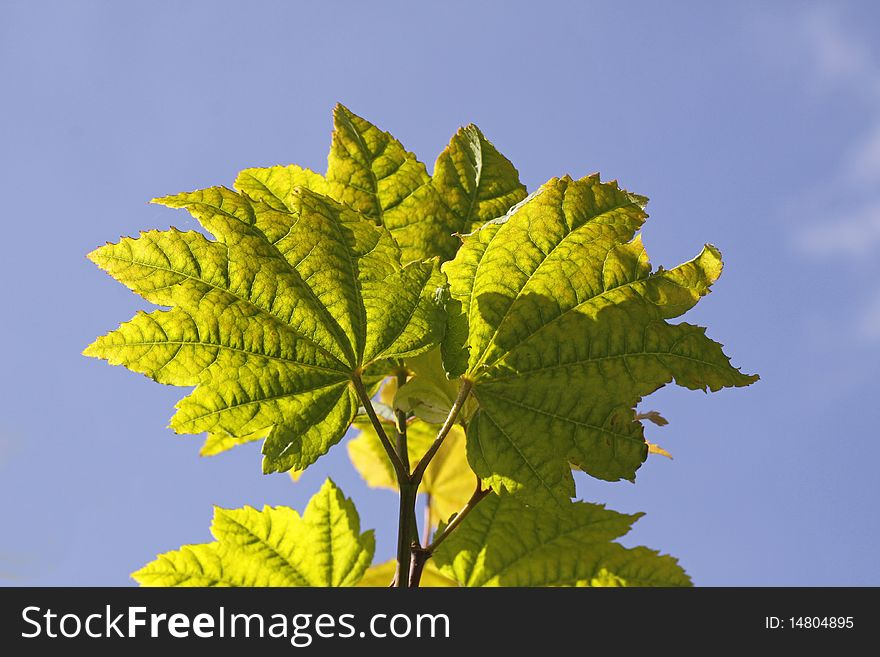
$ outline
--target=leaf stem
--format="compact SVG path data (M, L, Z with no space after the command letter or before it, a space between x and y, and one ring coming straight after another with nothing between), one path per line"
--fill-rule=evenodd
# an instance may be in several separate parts
M376 413L359 373L355 373L352 377L352 383L361 403L364 407L367 414L394 468L398 481L405 481L409 479L409 467L404 465L391 443Z
M398 522L397 567L392 586L403 588L418 586L424 566L433 549L461 520L459 516L467 514L489 491L482 491L479 478L477 484L477 489L467 504L439 536L435 536L432 547L424 548L419 543L417 523L415 513L415 504L420 484L426 469L457 420L473 385L469 380L463 379L457 396L445 421L431 445L411 473L409 469L406 441L406 414L396 411L396 449L388 437L377 415L359 374L355 374L352 378L355 389L394 468L400 493ZM397 371L398 385L406 382L406 371Z
M472 382L464 378L457 396L444 423L440 429L435 440L416 466L412 473L412 479L419 483L430 462L442 444L451 429L454 425L461 410L472 388Z

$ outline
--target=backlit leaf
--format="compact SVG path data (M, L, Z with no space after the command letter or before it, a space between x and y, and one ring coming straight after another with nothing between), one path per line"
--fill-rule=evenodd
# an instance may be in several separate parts
M634 409L642 397L673 381L686 388L715 391L724 387L748 385L757 379L734 369L718 344L706 337L704 328L665 321L683 314L705 295L722 270L720 253L710 244L693 260L675 268L652 272L637 232L645 219L645 199L591 176L581 180L553 179L504 217L467 236L455 259L444 265L453 299L461 305L459 315L451 317L460 345L446 345L454 376L459 368L472 382L479 409L468 426L468 458L475 472L497 491L515 492L534 503L560 503L575 495L570 463L605 480L632 479L648 452L641 423L635 419Z
M94 262L149 301L171 309L142 313L97 341L84 351L168 384L196 387L193 393L179 402L170 426L179 433L208 433L223 437L223 441L210 440L205 452L214 452L263 434L264 471L302 470L340 440L360 406L351 384L353 375L385 360L420 353L437 344L443 331L443 316L436 292L445 283L435 262L414 262L401 267L399 250L388 232L365 217L301 186L292 188L280 209L224 188L213 188L156 200L169 207L186 208L216 239L194 232L152 231L99 248L89 255Z
M248 507L232 510L216 508L211 531L216 540L206 544L187 545L178 550L164 553L131 576L143 586L356 586L372 560L375 544L373 532L360 533L359 519L353 503L328 479L317 494L312 498L302 516L288 507L266 507L261 511Z
M624 515L587 502L566 503L556 508L538 508L525 506L514 496L489 494L436 549L433 557L440 572L464 586L690 586L690 579L674 559L643 547L626 548L613 541L628 532L631 524L643 514Z

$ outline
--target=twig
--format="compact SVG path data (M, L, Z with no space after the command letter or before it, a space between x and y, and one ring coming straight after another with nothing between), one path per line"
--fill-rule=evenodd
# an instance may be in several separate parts
M409 480L408 467L405 467L395 451L376 413L359 373L352 375L352 382L355 390L375 430L380 441L384 448L393 466L398 479L402 481Z
M419 483L429 463L442 444L445 438L457 420L458 415L466 400L471 390L472 384L469 380L463 379L457 396L444 423L440 429L437 436L432 444L425 454L421 459L412 473L412 479Z
M478 477L475 490L471 497L461 510L443 530L437 533L431 543L422 548L414 546L412 553L412 562L410 572L409 587L418 587L425 566L435 550L446 537L459 526L464 519L485 497L491 493L491 488L482 489L482 482Z
M464 506L443 529L434 536L433 540L429 545L422 549L429 557L449 534L456 529L477 504L492 492L492 488L482 489L482 482L478 477L476 487L471 497Z

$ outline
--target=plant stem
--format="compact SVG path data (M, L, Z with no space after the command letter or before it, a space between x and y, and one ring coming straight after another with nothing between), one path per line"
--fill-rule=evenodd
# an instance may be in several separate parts
M482 489L482 482L478 477L476 487L471 497L464 506L443 529L435 535L432 542L422 550L430 556L433 552L448 535L458 527L465 518L485 497L491 493L491 488Z
M425 566L431 555L424 549L419 549L414 551L413 552L409 580L409 587L414 588L418 587Z
M398 481L409 480L409 468L403 464L391 443L376 413L359 373L352 375L352 382L355 390L376 432L378 437L386 452L394 468Z
M415 506L418 490L425 471L451 429L454 425L472 387L470 380L463 380L457 396L445 421L432 444L410 474L406 442L406 416L398 411L396 417L397 433L396 450L389 439L377 415L359 374L352 377L354 387L394 468L400 493L398 526L397 563L396 573L391 585L401 588L407 588L418 585L425 564L433 549L460 521L459 516L435 539L430 548L422 548L419 542ZM477 490L460 514L466 515L472 507L489 492L482 489L478 478ZM406 382L406 372L397 371L398 386Z
M413 536L417 529L415 525L415 504L419 485L408 481L398 481L400 494L397 554L397 571L395 577L398 588L408 588L410 580L410 571L411 555L414 549L420 549L417 540L413 540Z
M464 519L485 497L491 493L491 488L482 489L482 482L478 477L476 487L469 500L446 527L435 535L433 541L425 547L414 547L412 553L412 562L409 581L409 587L418 587L426 563L436 549L448 535L458 527Z
M412 478L420 482L425 470L441 445L446 436L454 425L457 419L458 415L466 400L471 390L472 384L469 380L463 378L457 397L452 406L446 419L433 443L418 463L412 474Z

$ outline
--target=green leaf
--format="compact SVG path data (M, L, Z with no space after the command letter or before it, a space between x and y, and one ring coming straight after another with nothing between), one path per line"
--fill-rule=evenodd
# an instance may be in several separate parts
M334 127L326 177L328 192L331 197L355 209L394 232L408 223L407 215L411 213L411 206L419 202L411 197L430 180L424 165L411 153L406 151L398 140L352 112L340 104L334 110ZM403 240L397 239L403 250L404 262L427 257L427 253L418 253Z
M707 338L702 327L666 322L693 307L722 271L720 253L710 244L693 260L670 270L652 272L637 232L644 220L646 199L592 176L579 180L553 179L503 217L468 235L454 260L444 264L453 300L461 305L447 333L459 342L443 344L451 377L461 373L474 382L473 393L480 407L468 426L468 458L475 472L497 491L516 492L532 503L561 503L575 494L570 463L605 480L632 479L648 452L641 423L635 419L635 407L642 397L672 381L687 388L715 391L724 387L748 385L758 379L733 369L719 344Z
M432 179L433 185L457 219L458 232L467 233L488 221L504 215L512 207L526 197L526 187L520 183L517 170L509 160L503 156L475 125L470 124L458 130L436 162Z
M582 502L567 503L557 508L538 508L525 506L512 496L491 494L478 504L462 522L433 553L439 572L465 586L690 586L690 579L674 559L643 547L628 549L613 541L628 532L631 526L642 514L627 515L608 510L599 505Z
M261 512L251 507L232 510L216 508L211 531L216 540L212 543L183 546L180 550L165 553L131 575L139 584L149 586L355 586L361 578L372 560L375 544L372 530L360 534L358 514L353 504L329 478L309 503L303 515L288 507L264 507Z
M250 434L236 438L224 433L209 433L207 436L199 453L200 456L214 456L229 450L237 446L251 442L264 439L266 435L265 431L261 430Z
M361 215L303 187L295 187L284 197L284 210L224 188L214 188L157 199L158 204L187 209L217 240L212 240L197 232L152 231L99 248L89 256L96 264L149 301L171 309L139 314L86 349L85 354L120 364L166 384L195 387L193 393L179 402L170 426L178 433L213 433L242 443L259 433L268 436L263 445L264 471L302 470L339 441L356 414L359 403L350 381L361 371L370 385L386 360L420 353L438 344L445 324L437 291L445 284L436 262L417 262L401 267L399 250L388 232Z
M437 158L431 180L413 193L401 206L401 211L390 214L385 221L401 245L405 257L422 258L437 255L444 261L453 258L460 245L460 234L469 233L487 221L500 216L526 196L525 186L520 183L517 170L494 146L475 125L471 124L458 130L446 148Z
M326 193L370 217L390 230L401 248L403 261L422 260L437 256L444 260L452 259L460 243L457 234L469 232L486 221L501 215L527 195L515 168L473 124L459 130L436 161L433 176L429 176L424 165L395 138L341 105L334 109L334 128L326 178ZM293 174L307 186L320 185L312 176L306 180L298 167ZM283 199L287 178L279 171L276 175L281 179L279 196Z
M244 169L240 172L235 181L234 186L236 190L248 196L252 200L262 202L275 210L286 211L294 211L297 206L295 199L295 191L297 187L305 188L317 193L327 195L328 191L326 182L323 176L308 169L304 169L296 165Z

